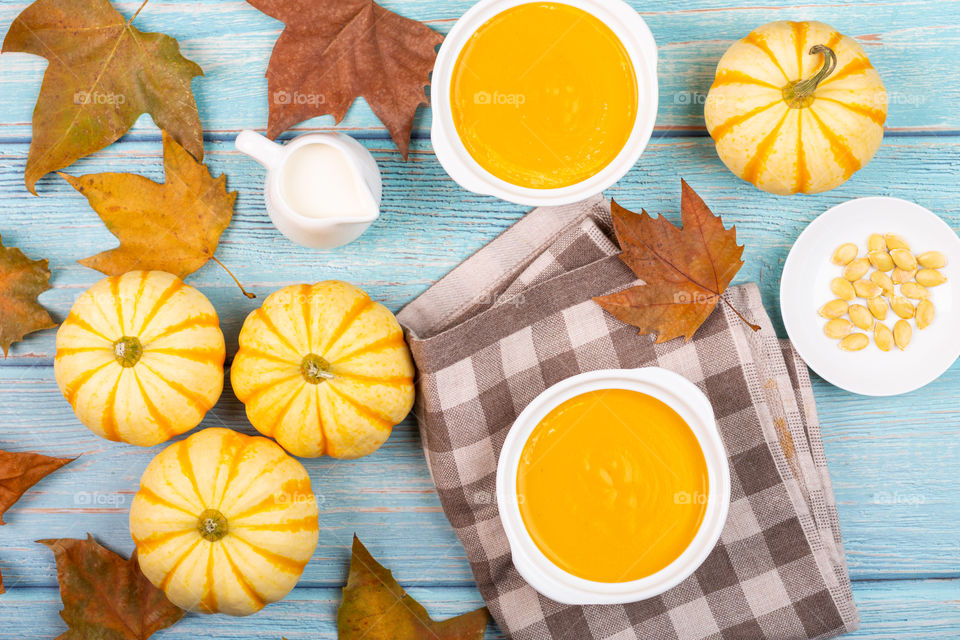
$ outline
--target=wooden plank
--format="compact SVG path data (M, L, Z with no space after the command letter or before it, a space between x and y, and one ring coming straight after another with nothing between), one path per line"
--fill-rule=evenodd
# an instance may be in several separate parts
M190 613L175 625L152 636L152 640L190 640L213 637L223 640L250 640L254 638L300 640L333 640L337 639L336 612L341 600L340 588L298 588L287 598L266 608L251 617L235 618L224 615L213 617ZM56 588L10 590L3 597L3 605L0 609L0 640L20 640L26 637L55 638L67 628L57 614L62 605ZM447 587L417 588L409 588L409 593L426 607L430 615L437 619L446 619L484 606L477 589L465 587ZM504 640L505 636L491 623L483 640Z
M33 542L38 538L85 537L88 532L116 551L129 555L133 548L128 525L128 510L146 465L164 446L143 449L100 439L79 424L57 389L49 367L0 368L0 450L32 450L63 457L81 456L79 460L44 480L7 514L0 551L0 567L7 585L34 586L55 584L55 565L47 549ZM329 458L301 460L311 474L313 489L320 503L321 540L301 583L310 586L340 585L354 532L371 546L404 584L473 584L473 579L461 545L443 514L426 468L415 426L411 420L398 427L380 451L361 460L341 461ZM230 388L202 423L202 427L227 427L255 435Z
M731 42L744 36L750 29L772 20L800 19L821 20L860 40L887 84L891 102L888 127L897 130L957 131L960 127L960 85L943 79L954 77L953 59L944 53L960 45L960 3L931 0L889 0L859 4L855 11L839 11L832 0L817 0L805 3L802 14L787 0L766 1L763 6L732 7L718 1L698 2L695 7L663 8L658 3L630 0L650 26L659 45L660 113L657 126L660 131L703 130L702 101L711 83L717 61ZM162 31L180 39L183 53L201 65L207 76L193 83L207 135L220 140L246 128L265 129L267 116L266 67L274 43L282 25L244 2L211 0L151 1L135 21L142 30ZM24 54L4 54L0 60L0 94L3 98L3 139L29 140L31 117L46 61ZM456 19L472 4L472 0L392 0L383 4L411 18L423 20L442 33L447 33ZM353 108L342 126L350 132L383 134L383 128L364 103ZM0 0L0 24L10 24L25 4L19 0ZM134 127L132 138L155 137L158 131L147 116ZM328 116L296 127L297 132L331 127L333 120ZM422 109L415 127L420 136L429 131L430 114ZM140 1L116 3L122 14L132 15Z
M854 582L854 593L862 620L860 631L845 637L858 640L954 640L960 630L960 609L956 606L960 595L960 584L957 580L941 581ZM278 638L282 635L290 640L332 640L336 638L336 611L341 597L339 588L298 588L287 598L248 618L216 617L215 628L211 627L211 618L198 614L189 614L174 626L153 636L154 640L192 640L210 636L213 632L221 640L249 640L253 638ZM66 628L56 613L62 608L56 588L12 590L3 596L3 606L0 610L0 640L19 640L25 637L55 637ZM483 606L476 589L465 587L409 588L410 594L421 602L436 619L444 619ZM485 640L501 640L506 637L492 623L487 629Z
M227 143L208 143L208 162L214 175L226 172L229 188L239 192L234 221L223 237L217 255L247 286L262 297L286 284L332 278L354 281L395 311L522 216L527 208L462 191L444 172L432 154L428 140L415 142L409 163L399 159L384 140L364 140L380 164L385 181L382 218L358 241L334 251L317 251L293 245L275 230L264 211L262 196L264 170ZM888 140L871 163L838 189L814 196L773 197L734 177L720 162L709 138L660 139L654 142L633 170L606 194L625 206L678 219L679 177L683 176L728 223L737 225L739 240L746 245L745 264L737 282L757 281L763 290L765 305L782 334L779 312L779 275L794 238L822 211L851 198L870 195L899 196L914 200L941 215L955 229L960 229L960 211L956 206L960 193L955 174L960 138L900 137ZM6 244L18 246L30 256L51 259L54 289L40 298L58 319L64 317L78 294L103 276L77 264L76 260L116 246L116 241L82 197L54 173L39 183L41 197L30 196L23 187L22 176L28 144L0 142L0 232ZM159 143L129 142L78 162L70 171L75 174L135 170L157 181L163 181ZM220 313L231 350L244 317L260 303L246 300L219 266L211 263L188 279L209 296ZM55 332L47 330L12 348L10 362L51 363Z
M957 577L960 564L960 499L956 491L955 474L934 471L960 467L960 444L955 436L960 365L924 392L920 403L915 395L897 399L868 399L851 396L818 382L816 388L832 476L836 487L848 560L855 579L872 579L929 576ZM145 449L104 441L81 427L57 389L49 367L0 367L0 449L35 450L58 456L85 455L76 462L44 480L7 514L0 563L5 579L29 586L52 586L55 573L50 553L32 541L41 537L84 537L88 531L119 552L131 552L126 513L143 469L162 446ZM471 585L473 580L462 549L442 513L423 459L416 426L408 419L376 454L360 460L303 459L321 501L321 543L302 580L305 586L338 585L354 531L373 546L403 584ZM224 426L254 434L229 387L202 426Z
M853 575L868 578L929 575L957 576L960 533L952 525L960 515L960 502L947 474L930 473L931 469L957 468L960 446L954 436L960 366L955 366L945 378L912 396L879 400L859 399L820 382L816 387ZM411 164L401 164L382 142L367 141L382 164L386 181L385 217L358 242L334 252L316 252L290 244L275 231L264 215L259 193L263 170L222 143L211 145L210 161L215 173L226 171L240 195L237 216L217 254L261 297L285 284L333 277L355 281L395 310L521 216L525 209L459 190L443 173L424 142L417 143ZM741 240L747 245L747 263L739 281L758 280L768 309L778 325L779 272L793 238L822 210L855 195L910 195L959 227L955 165L960 140L904 137L885 144L876 160L844 187L817 197L773 198L732 177L719 162L708 139L658 140L630 175L609 193L628 206L677 217L677 175L684 175L729 223L736 223ZM90 513L76 503L77 485L112 496L121 486L129 497L151 453L100 441L78 425L52 381L53 331L30 337L0 367L0 436L5 447L38 448L61 455L92 450L90 472L50 479L47 492L27 497L19 526L5 530L18 538L0 565L49 586L53 565L30 541L39 535L83 535L88 529L129 551L124 508ZM317 488L328 496L325 526L336 534L318 558L324 559L346 545L353 530L384 540L423 539L415 548L397 543L391 557L406 582L470 583L470 573L432 493L412 425L408 422L375 457L336 467L350 470ZM56 177L47 180L42 198L29 197L19 185L26 144L0 145L0 191L9 195L0 202L0 234L30 254L52 258L55 289L41 298L61 319L79 293L101 276L72 261L113 245L113 240L82 198ZM220 268L211 264L189 280L210 296L220 313L232 354L243 317L259 303L244 299ZM80 163L75 172L136 168L155 179L161 179L156 143L129 143ZM205 424L247 428L242 409L229 391ZM323 587L337 581L323 561L311 564L306 583ZM307 462L316 477L325 473L327 461ZM436 572L426 575L420 570L424 562L439 562Z

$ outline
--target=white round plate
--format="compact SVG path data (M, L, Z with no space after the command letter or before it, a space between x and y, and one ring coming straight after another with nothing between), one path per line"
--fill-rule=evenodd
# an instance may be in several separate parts
M885 197L870 197L847 201L825 212L809 225L796 241L784 265L780 293L782 317L788 334L803 360L821 377L836 386L857 394L869 396L892 396L919 389L941 376L960 356L960 298L955 290L960 284L960 239L947 223L925 208L901 199ZM948 278L946 283L930 290L937 312L933 325L921 332L912 320L913 340L907 349L883 352L874 344L872 330L870 346L859 352L845 352L839 349L838 342L827 337L822 330L827 321L818 314L819 307L835 298L830 289L830 280L841 275L842 269L830 261L837 247L848 242L856 243L865 256L867 240L871 233L897 233L906 240L915 254L935 249L947 255L947 266L942 271ZM898 317L890 311L885 322L891 329Z

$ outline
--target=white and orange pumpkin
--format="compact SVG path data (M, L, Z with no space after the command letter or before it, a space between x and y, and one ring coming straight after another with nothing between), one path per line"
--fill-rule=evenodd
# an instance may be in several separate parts
M318 509L307 472L300 463L267 438L246 436L223 428L209 428L167 447L148 464L130 509L130 531L136 546L140 568L150 581L165 592L170 601L181 608L203 612L248 615L286 596L295 587L318 542Z
M818 193L837 187L872 159L882 140L887 111L887 94L880 77L857 42L822 22L770 22L732 45L721 58L705 106L705 121L721 159L734 174L773 194Z
M196 427L217 401L223 388L224 339L216 312L207 297L172 274L156 271L137 271L100 280L77 299L57 334L54 370L58 386L82 423L101 437L150 447Z
M413 363L399 324L391 312L353 284L327 280L314 285L294 285L275 292L245 320L239 339L239 350L231 367L231 382L236 395L245 405L249 421L263 434L274 438L291 454L306 457L328 455L339 458L355 458L374 452L389 436L393 427L409 413L414 402Z

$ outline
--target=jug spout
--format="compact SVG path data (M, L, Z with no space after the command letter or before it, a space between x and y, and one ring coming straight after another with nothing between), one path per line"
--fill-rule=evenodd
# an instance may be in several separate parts
M236 149L252 158L269 170L275 167L279 161L283 150L282 145L275 143L264 136L252 130L244 130L236 137L235 144Z

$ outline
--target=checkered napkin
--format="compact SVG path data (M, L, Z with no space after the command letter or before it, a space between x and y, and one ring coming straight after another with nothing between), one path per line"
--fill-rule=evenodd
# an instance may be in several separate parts
M446 514L464 546L481 593L504 633L519 640L562 640L826 638L854 629L858 626L808 372L789 342L777 340L755 284L731 288L724 296L762 331L753 332L722 304L688 344L678 339L659 346L602 311L590 298L635 284L635 277L617 257L618 247L611 241L609 204L599 198L572 206L535 210L407 306L400 314L419 372L417 413L427 460ZM564 606L537 593L515 570L495 502L495 472L500 449L515 418L530 401L550 385L581 372L605 368L633 368L653 365L670 369L693 381L711 400L731 463L732 505L719 544L694 575L662 596L626 605Z

